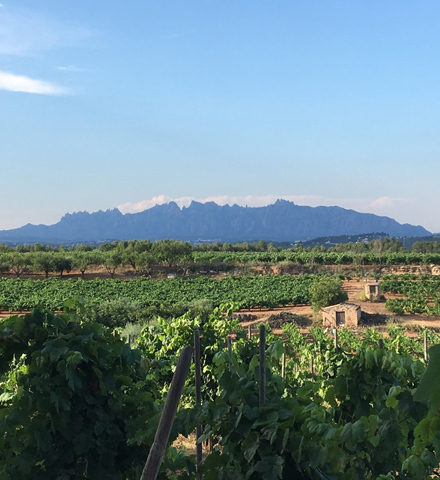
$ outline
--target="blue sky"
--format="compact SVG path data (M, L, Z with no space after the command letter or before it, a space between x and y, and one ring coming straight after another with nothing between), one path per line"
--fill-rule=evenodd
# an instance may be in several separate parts
M432 232L440 232L440 135L440 3L436 1L378 0L170 1L0 0L0 161L2 176L0 192L0 230L29 223L55 224L65 212L119 208L124 212L134 212L171 199L184 206L193 199L259 206L283 197L302 205L333 205L389 216L402 223L420 224Z

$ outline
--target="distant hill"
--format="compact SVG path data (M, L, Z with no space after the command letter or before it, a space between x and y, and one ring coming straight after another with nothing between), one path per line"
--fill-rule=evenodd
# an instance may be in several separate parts
M414 243L419 242L440 242L440 233L436 233L429 236L417 237L408 237L401 240L402 244L402 246L406 248L407 249L411 250Z
M382 232L374 233L363 234L353 235L344 235L332 236L320 237L309 240L297 242L305 247L312 248L318 246L323 246L327 248L333 247L337 245L351 243L368 243L376 239L382 239L391 236L387 234ZM432 238L430 237L422 237L425 238ZM419 238L417 237L410 237L413 238Z
M212 202L203 204L193 201L190 206L181 208L174 202L162 205L157 205L140 213L124 214L116 209L92 213L82 212L64 215L58 223L49 226L29 224L16 229L0 231L0 243L12 242L19 243L72 243L114 240L149 239L153 241L166 238L195 242L206 241L236 242L261 240L280 242L304 241L312 238L345 235L357 235L374 232L380 232L395 237L414 237L429 236L430 232L422 227L399 223L388 217L362 213L338 207L319 207L299 206L284 200L278 200L274 204L263 207L220 206Z

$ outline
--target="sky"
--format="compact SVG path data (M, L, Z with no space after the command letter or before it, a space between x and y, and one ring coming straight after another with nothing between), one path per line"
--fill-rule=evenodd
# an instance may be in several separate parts
M31 224L54 224L66 213L118 208L124 213L135 212L170 200L186 206L192 200L255 206L267 205L282 197L304 206L332 205L392 217L399 222L423 226L432 232L440 232L440 2L436 0L251 0L122 1L106 0L0 0L0 230Z

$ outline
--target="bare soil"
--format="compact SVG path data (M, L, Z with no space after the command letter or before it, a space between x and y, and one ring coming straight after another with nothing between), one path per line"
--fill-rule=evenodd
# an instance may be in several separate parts
M385 307L385 299L378 302L369 301L362 299L362 294L364 290L364 286L366 282L373 282L374 278L366 278L362 280L358 279L346 280L343 283L343 287L348 295L348 301L355 304L360 305L362 311L369 318L371 318L371 326L382 326L387 318L391 322L406 326L415 325L423 326L431 328L440 328L440 318L418 314L406 314L398 316L391 313ZM276 315L281 315L285 312L298 316L309 318L311 325L319 325L321 317L320 314L315 315L310 305L301 305L297 306L289 306L266 310L257 308L242 311L243 314L250 314L256 318L240 323L245 327L252 325L256 325L268 321L271 316ZM301 329L305 334L311 328L303 326ZM386 298L397 298L398 295L387 294ZM274 333L281 333L281 329L274 328ZM373 321L376 317L377 321Z
M348 301L360 305L362 312L370 316L373 326L374 324L374 315L378 319L376 327L384 323L384 319L388 318L396 323L404 325L415 325L424 326L432 328L440 328L440 318L418 314L406 314L399 316L393 314L385 308L385 299L379 302L375 302L367 301L362 299L362 293L364 289L365 282L373 282L374 278L364 277L363 279L357 278L343 281L343 287L348 295ZM266 309L256 308L240 311L244 316L249 315L254 316L253 320L245 320L240 323L246 327L250 324L255 325L265 322L272 316L287 313L310 319L310 325L320 325L320 315L315 315L309 305L294 305L272 309ZM112 278L104 269L96 270L86 272L84 279L99 278ZM114 278L126 279L133 277L133 271L125 271L114 274ZM82 276L79 272L73 271L62 276L63 279L74 278L78 278ZM402 271L410 271L414 273L421 273L414 267L403 267L392 273L402 273ZM33 274L21 275L21 278L43 279L44 275ZM387 294L385 298L398 298L398 295ZM3 277L15 278L14 274L2 274ZM12 313L5 312L1 312L0 317L8 316ZM310 327L303 326L302 331L307 332ZM164 278L166 275L159 275L158 278ZM60 276L52 274L50 277ZM279 330L275 328L275 334ZM25 312L13 312L16 313L27 313Z

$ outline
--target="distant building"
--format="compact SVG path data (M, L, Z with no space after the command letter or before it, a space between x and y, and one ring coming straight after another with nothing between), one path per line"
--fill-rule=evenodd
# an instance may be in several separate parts
M367 299L371 301L379 301L381 297L380 284L377 282L373 282L371 283L366 283L365 286L365 293L366 299Z
M361 316L361 307L358 305L349 302L322 308L323 316L323 326L331 328L340 328L344 327L349 328L357 327Z

